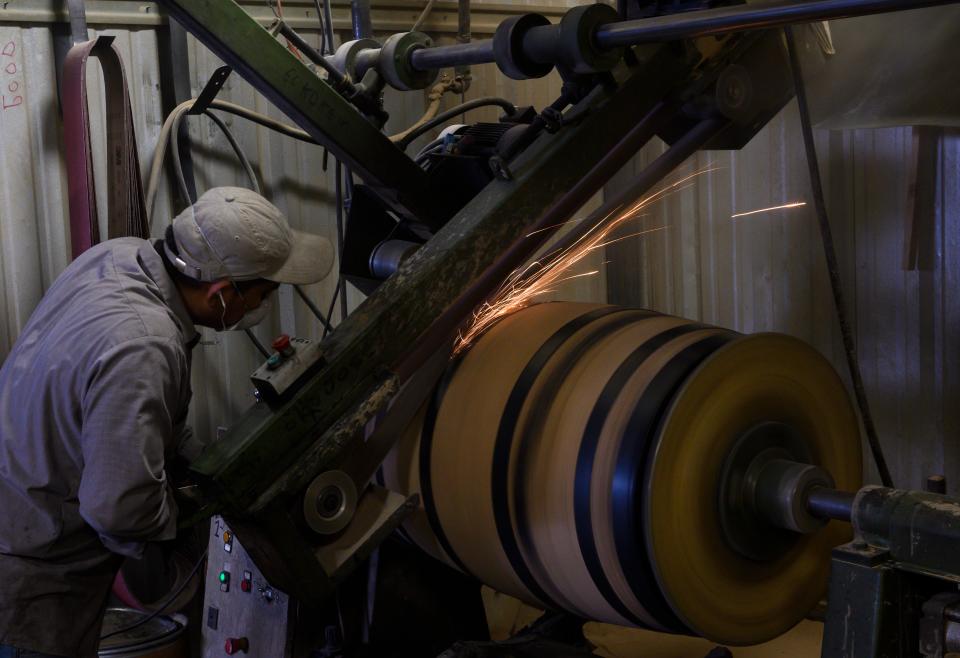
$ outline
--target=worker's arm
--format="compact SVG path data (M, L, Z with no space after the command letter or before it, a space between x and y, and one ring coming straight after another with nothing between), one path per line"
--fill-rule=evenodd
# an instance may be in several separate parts
M187 463L193 462L201 453L205 448L207 444L198 437L194 432L192 427L185 424L183 424L175 430L176 438L175 442L177 454Z
M107 549L138 558L146 541L173 539L176 533L176 507L164 470L166 452L175 446L174 425L183 405L182 387L188 372L183 351L175 341L149 336L121 343L100 357L89 376L82 402L82 450L84 462L79 494L80 514L94 528Z

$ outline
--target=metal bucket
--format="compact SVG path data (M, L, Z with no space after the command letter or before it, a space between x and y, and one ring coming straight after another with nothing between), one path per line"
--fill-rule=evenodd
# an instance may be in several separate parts
M159 616L125 632L105 639L101 643L97 654L102 658L187 658L186 646L184 634L187 619L180 615L172 616ZM108 608L105 613L101 635L105 635L133 625L148 617L149 613L127 608Z

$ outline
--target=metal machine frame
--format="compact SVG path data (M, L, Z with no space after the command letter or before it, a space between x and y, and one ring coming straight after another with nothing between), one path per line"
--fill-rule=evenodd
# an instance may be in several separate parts
M450 339L470 312L551 235L547 230L530 240L529 233L564 222L654 135L663 135L674 146L640 177L647 190L699 147L740 147L791 98L791 86L774 89L745 108L737 104L738 79L729 77L730 64L742 75L769 82L770 67L788 66L779 32L768 29L793 23L944 4L944 0L815 0L811 2L771 2L620 22L599 11L576 8L557 27L535 20L509 20L493 40L435 48L415 33L354 54L366 68L320 78L232 0L161 0L170 14L357 174L398 214L446 225L321 343L315 363L291 395L254 404L192 467L196 483L187 522L223 513L271 582L306 604L321 605L336 585L393 530L416 501L368 484L373 469L442 369ZM523 146L497 164L500 176L451 218L438 218L426 190L424 172L381 133L376 116L364 116L349 100L357 93L350 74L365 77L374 70L398 86L431 79L418 74L442 67L494 61L511 77L543 75L556 64L565 79L564 96L535 119ZM928 647L947 647L956 633L956 601L890 592L918 576L910 561L875 546L886 533L836 550L831 607L869 595L876 614L857 628L873 623L874 641L850 650L851 631L828 625L823 656L854 658L893 656L885 646L907 649L912 639L894 641L886 636L892 596L920 603L903 609L911 615L926 614ZM303 498L320 497L337 490L336 508L354 507L346 512L347 529L336 535L317 534L302 520ZM362 441L363 428L397 398L375 441ZM960 565L951 562L933 578L957 581ZM726 35L708 44L691 39L707 35Z

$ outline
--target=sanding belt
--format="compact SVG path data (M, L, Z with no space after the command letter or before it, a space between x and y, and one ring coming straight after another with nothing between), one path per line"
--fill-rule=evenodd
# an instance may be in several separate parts
M91 54L99 60L103 73L105 96L107 142L108 238L128 236L148 238L149 234L132 114L122 61L110 37L102 36L94 40L75 43L66 56L63 71L63 110L68 182L72 257L76 257L100 241L86 87L86 63Z

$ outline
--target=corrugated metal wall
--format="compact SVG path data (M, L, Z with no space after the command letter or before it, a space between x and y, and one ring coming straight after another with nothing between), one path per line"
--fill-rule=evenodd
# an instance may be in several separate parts
M947 132L940 141L936 217L936 268L928 273L903 270L909 164L913 142L910 127L869 130L817 131L816 138L849 313L854 326L865 386L896 484L918 488L927 474L946 473L955 492L958 467L958 376L954 367L960 357L958 233L960 226L960 132ZM740 152L703 152L691 159L680 171L716 168L695 179L692 185L649 209L642 226L666 229L608 247L608 289L610 302L639 305L747 332L780 331L800 337L818 347L846 377L846 367L810 191L796 105L792 103ZM665 149L659 142L648 146L606 190L609 195L626 188L632 175ZM733 214L795 201L807 201L808 206L732 219Z
M17 26L0 26L0 94L3 98L0 110L0 255L2 266L0 342L5 355L46 288L66 265L69 250L65 217L66 195L60 149L60 128L50 32L47 28L21 28Z

